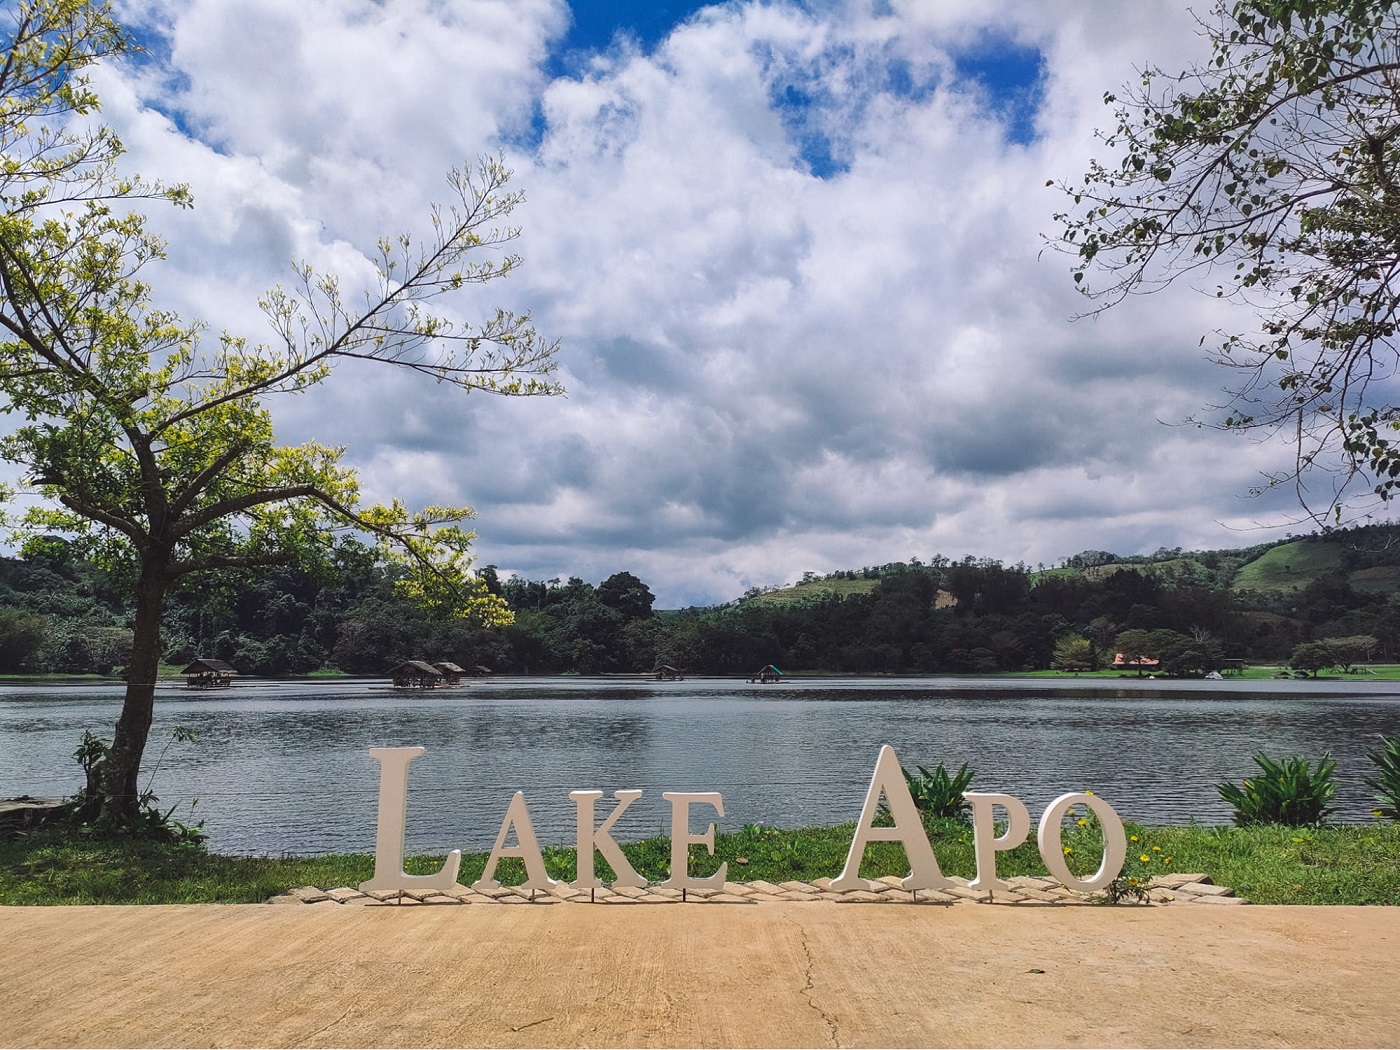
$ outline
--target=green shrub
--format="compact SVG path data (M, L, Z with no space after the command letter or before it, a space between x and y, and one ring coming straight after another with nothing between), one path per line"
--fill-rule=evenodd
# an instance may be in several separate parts
M1262 774L1245 780L1242 788L1230 783L1216 785L1220 797L1232 807L1234 825L1242 827L1265 824L1300 826L1321 824L1330 810L1335 790L1334 774L1336 765L1328 753L1320 759L1315 770L1304 758L1293 756L1276 763L1261 752L1253 757Z
M1400 737L1392 738L1381 736L1381 750L1368 753L1369 760L1379 768L1379 776L1364 778L1364 783L1375 790L1380 807L1376 811L1376 815L1400 822Z
M913 775L902 769L916 808L925 819L939 818L956 820L965 823L970 822L970 806L963 797L963 793L968 789L975 773L965 762L955 774L950 775L941 761L932 771L923 766L918 766L919 775Z

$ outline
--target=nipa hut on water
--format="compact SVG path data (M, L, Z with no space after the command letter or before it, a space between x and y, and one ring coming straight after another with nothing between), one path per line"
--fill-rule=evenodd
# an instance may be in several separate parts
M763 684L780 682L784 674L773 665L769 664L754 675L749 681L752 683L758 683Z
M449 661L439 661L431 665L442 674L443 680L441 684L449 686L459 685L462 677L467 673L463 667Z
M395 667L389 672L394 688L420 690L435 688L444 683L444 674L437 668L423 660L408 660Z
M654 669L653 674L657 681L676 681L683 680L683 675L678 669L670 665L661 665Z
M217 688L228 687L231 683L231 678L237 674L234 668L225 661L214 659L196 659L180 673L186 676L186 685L190 688Z

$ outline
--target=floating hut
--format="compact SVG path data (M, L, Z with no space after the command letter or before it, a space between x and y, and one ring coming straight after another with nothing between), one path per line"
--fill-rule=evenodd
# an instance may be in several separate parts
M231 678L237 674L234 668L225 661L214 659L196 659L180 673L186 676L186 686L192 688L223 688L231 685Z
M494 674L493 670L487 666L478 664L473 667L472 674L476 677L486 677Z
M764 667L750 679L750 683L756 683L763 684L780 682L784 674L773 665L769 664Z
M455 686L460 684L462 676L467 673L465 669L456 664L449 661L439 661L431 665L443 675L442 685L449 686Z
M389 673L395 689L422 690L435 688L444 683L444 674L437 668L423 660L409 660L393 668Z
M670 665L660 665L652 671L655 679L659 681L682 681L684 677L678 669Z

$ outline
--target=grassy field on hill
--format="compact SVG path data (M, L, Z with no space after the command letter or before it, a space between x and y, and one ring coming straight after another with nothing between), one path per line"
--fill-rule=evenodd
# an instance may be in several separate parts
M871 593L880 581L876 579L859 578L855 579L834 578L807 582L761 593L748 600L761 605L790 605L816 600L832 595L842 596Z
M1342 569L1343 550L1339 544L1312 540L1299 540L1273 548L1241 568L1235 578L1235 589L1268 592L1285 591L1302 588L1322 574Z

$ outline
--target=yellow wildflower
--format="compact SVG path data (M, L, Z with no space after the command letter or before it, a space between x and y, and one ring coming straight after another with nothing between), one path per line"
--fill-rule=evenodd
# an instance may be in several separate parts
M1081 826L1087 826L1087 820L1083 818L1079 818L1076 823Z
M1154 845L1151 849L1155 852L1159 852L1161 851L1161 847L1159 846Z
M1133 835L1129 837L1129 841L1135 842L1139 841L1139 837L1137 835Z
M1150 858L1147 854L1143 854L1139 857L1141 862L1148 862Z
M1073 851L1071 847L1065 846L1067 847L1063 847L1063 854L1067 855L1071 854Z

